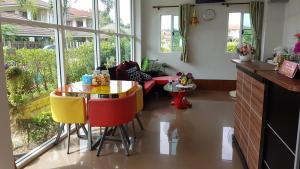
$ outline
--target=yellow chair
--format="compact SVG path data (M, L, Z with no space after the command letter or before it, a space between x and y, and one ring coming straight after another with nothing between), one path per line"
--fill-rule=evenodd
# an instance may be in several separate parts
M138 86L138 87L136 91L137 108L137 112L135 116L135 118L138 122L139 125L142 130L144 130L144 128L139 117L139 113L143 110L144 103L143 98L144 100L143 93L143 87L139 85Z
M85 99L82 97L77 97L61 96L57 95L54 91L50 95L50 101L52 116L53 120L57 122L61 123L61 125L58 131L58 133L55 144L57 144L58 143L62 132L64 128L65 124L67 124L67 131L68 137L67 148L67 152L69 155L70 134L71 124L76 124L77 133L80 138L79 131L80 127L84 130L86 137L87 135L87 131L84 126L87 120L87 116Z

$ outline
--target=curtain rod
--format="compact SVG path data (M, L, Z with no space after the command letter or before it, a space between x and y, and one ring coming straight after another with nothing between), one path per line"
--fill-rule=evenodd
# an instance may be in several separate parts
M174 5L172 6L153 6L153 8L155 8L159 10L162 8L170 8L179 7L179 5ZM192 5L190 6L194 6L196 5Z
M172 8L179 7L179 5L175 5L171 6L153 6L153 8L160 10L162 8ZM249 2L247 3L221 3L221 5L224 5L228 7L231 5L242 5L249 4ZM190 5L193 6L197 6L195 5Z
M246 5L251 3L249 2L245 2L247 3L223 3L220 5L226 5L224 6L229 7L231 5Z

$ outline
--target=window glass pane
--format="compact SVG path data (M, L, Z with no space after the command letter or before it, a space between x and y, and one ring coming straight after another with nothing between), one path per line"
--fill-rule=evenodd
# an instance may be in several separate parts
M121 37L120 39L121 43L120 41L121 49L121 62L126 61L130 61L131 59L131 38L129 37Z
M53 90L57 88L57 73L55 45L54 30L52 29L39 28L21 25L9 24L2 23L2 27L4 50L5 71L7 83L8 98L10 109L10 120L13 148L14 154L17 159L24 155L44 142L56 135L57 124L52 120L49 102L49 95Z
M160 49L162 53L166 53L171 52L172 33L171 31L172 23L172 16L170 15L165 15L161 16L161 44Z
M53 5L52 1L44 0L29 0L25 1L15 0L1 0L0 3L0 14L3 18L4 17L23 20L31 20L43 22L48 23L52 23L54 22L53 15Z
M116 36L107 35L105 34L101 34L100 37L101 40L100 45L100 54L101 66L107 67L111 67L116 65Z
M67 84L76 82L81 81L81 79L82 75L87 74L92 74L94 69L94 53L93 34L91 33L84 32L70 31L66 31L65 37L66 39L65 60L65 68L66 82Z
M241 18L241 13L229 13L228 28L228 32L227 47L226 51L229 52L233 53L236 52L238 46L240 42L240 36Z
M92 18L92 0L62 0L64 24L70 26L75 27L92 28L93 19Z
M121 0L119 1L120 3L120 33L131 34L131 0Z
M172 47L173 51L182 51L182 41L181 36L179 30L179 18L178 16L174 16L173 27L173 36Z
M244 13L243 18L244 16L243 21L243 37L242 41L243 39L242 43L245 44L253 44L253 32L250 18L250 14L248 13Z
M116 20L116 0L100 0L99 2L98 0L99 6L99 18L100 30L107 32L115 32L117 31Z

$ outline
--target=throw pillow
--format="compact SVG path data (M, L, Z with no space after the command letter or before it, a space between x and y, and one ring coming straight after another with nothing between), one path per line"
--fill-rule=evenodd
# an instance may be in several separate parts
M149 74L142 72L140 72L140 73L142 77L143 81L148 81L152 79L152 75L151 77Z
M136 68L138 67L133 67L129 69L128 68L127 72L129 76L129 79L133 81L142 82L143 82L143 77L142 79L141 72Z

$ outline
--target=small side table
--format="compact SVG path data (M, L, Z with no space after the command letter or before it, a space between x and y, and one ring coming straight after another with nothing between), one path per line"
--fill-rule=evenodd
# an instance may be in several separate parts
M187 100L186 95L187 93L195 90L196 89L196 85L194 84L190 84L189 86L181 87L176 87L176 84L172 83L168 83L163 87L165 91L169 92L173 97L173 99L170 104L179 109L184 109L191 108L192 106L192 104Z

